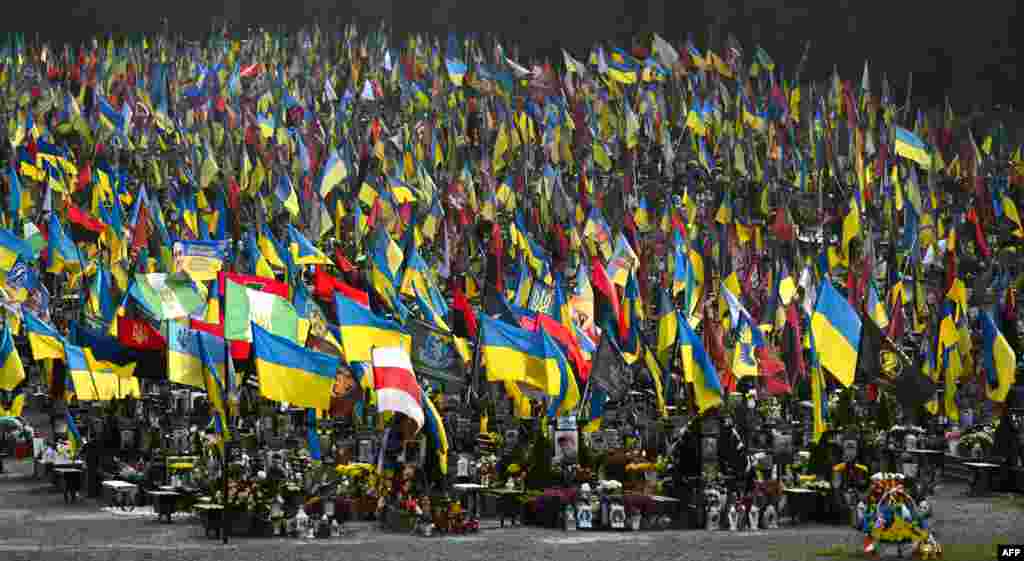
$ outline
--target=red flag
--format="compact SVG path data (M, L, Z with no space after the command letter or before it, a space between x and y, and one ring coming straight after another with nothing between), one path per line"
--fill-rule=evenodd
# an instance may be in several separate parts
M139 211L135 226L133 227L131 248L136 251L148 245L149 241L149 229L148 210L145 202L139 202Z
M91 166L89 161L85 161L80 167L77 179L76 190L77 191L82 189L89 185L92 181Z
M795 239L795 234L793 226L788 223L785 209L780 208L776 210L774 223L771 227L774 235L781 240L792 241Z
M585 360L582 355L578 342L573 334L562 324L550 316L542 313L537 313L533 330L542 329L560 344L576 367L576 371L583 382L588 380L592 364ZM523 327L530 329L528 318L522 318Z
M979 220L975 208L972 207L968 212L966 216L967 220L973 224L975 228L975 236L976 242L983 256L988 260L992 255L987 243L985 233Z
M335 262L337 266L342 272L347 273L351 273L357 270L346 257L342 251L340 247L336 247L335 252Z
M453 322L453 328L457 332L464 331L465 336L476 339L478 328L475 314L459 283L453 279L452 285L453 301L452 309L457 314ZM460 328L459 325L464 326L464 330Z
M223 317L220 324L213 324L193 319L190 322L190 328L201 331L223 338L224 334ZM251 343L244 341L230 341L230 350L232 358L239 360L248 359L251 351Z
M364 307L369 308L369 300L368 293L351 286L339 279L324 272L321 267L317 264L314 275L314 294L319 298L328 302L333 302L333 297L335 292L339 292L344 296L358 303Z
M890 339L899 340L903 337L904 331L904 325L905 319L903 306L899 296L897 296L897 300L894 304L890 316L890 323L888 327L887 334Z
M287 284L273 279L252 275L222 271L219 273L218 282L221 297L225 295L226 280L230 280L238 284L257 290L274 294L283 298L289 298L289 289Z
M161 333L148 322L144 320L137 320L124 317L117 317L118 340L121 344L127 347L140 350L160 350L168 348L166 340Z
M628 334L620 320L621 316L620 300L616 288L611 282L607 275L606 270L599 257L595 255L592 259L591 266L591 284L594 291L594 301L595 323L603 329L618 325L621 339L624 340Z

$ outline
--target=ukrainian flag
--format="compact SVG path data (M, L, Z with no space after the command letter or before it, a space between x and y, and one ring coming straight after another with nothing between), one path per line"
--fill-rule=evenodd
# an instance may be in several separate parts
M225 370L225 352L223 342L217 344L218 337L209 333L185 327L174 321L167 322L166 338L168 343L168 381L201 389L206 388L203 359L202 354L204 349L216 366L219 373Z
M67 271L71 273L79 272L82 267L80 255L77 247L74 243L65 233L62 227L57 213L50 213L48 247L48 254L50 262L47 272L56 273Z
M383 226L378 226L375 237L370 263L371 267L370 280L374 288L394 311L404 318L407 312L401 302L396 289L399 285L401 265L404 261L404 253L397 243L392 239Z
M611 52L608 65L608 72L610 77L617 82L628 85L637 83L640 66L638 62L619 48L614 48Z
M321 177L319 189L320 195L325 198L335 186L339 185L347 178L349 173L346 160L342 155L338 149L332 151L324 167Z
M693 383L695 401L700 413L722 405L722 388L718 378L716 370L701 341L687 321L681 321L680 326L680 348L682 353L684 373L686 380Z
M438 457L439 467L442 474L447 474L448 440L446 430L443 420L434 404L424 392L422 395L422 401L424 405L424 431L429 436Z
M73 416L71 415L70 411L65 411L65 419L67 427L67 436L71 449L71 455L72 459L76 457L83 446L84 442Z
M998 329L991 316L985 311L981 311L982 332L983 340L983 363L986 376L986 393L990 400L998 402L1005 402L1011 386L1015 383L1017 362L1015 354L1007 340Z
M225 356L224 349L225 343L224 339L208 334L203 334L208 336L198 338L198 346L205 387L210 405L216 414L214 420L217 432L220 437L220 446L222 447L225 440L230 438L227 425L227 402L226 387L216 359ZM221 362L222 368L225 363Z
M64 343L63 339L54 328L45 323L28 310L23 310L23 318L31 349L34 360L52 359L65 360Z
M559 388L557 396L551 401L548 412L548 417L554 417L560 415L570 414L579 403L581 397L575 375L569 366L566 358L559 348L556 341L541 328L540 333L543 339L544 346L548 353L554 356L559 372Z
M659 360L664 363L670 364L674 356L675 346L679 338L679 316L669 295L668 290L662 289L660 293L657 315L657 328L656 353Z
M550 344L545 340L543 332L532 332L489 317L485 314L480 314L482 355L485 364L487 380L491 382L506 381L528 386L549 396L558 396L561 390L561 372L558 362L557 345Z
M813 442L817 443L822 435L828 430L828 401L825 394L827 389L821 364L820 365L818 351L812 325L812 332L810 336L811 346L811 393L813 408Z
M880 299L876 289L874 281L869 280L867 304L866 310L868 315L881 330L885 330L889 324L889 318L884 304Z
M7 230L0 229L0 270L5 271L9 271L20 257L25 263L31 263L35 258L35 253L28 242Z
M336 294L335 302L342 345L346 360L350 363L371 361L371 349L376 346L400 346L411 353L411 336L396 322L381 318L352 300Z
M340 360L336 357L306 349L287 339L274 335L253 323L253 358L256 366L261 395L271 400L285 402L295 406L323 410L328 410Z
M589 422L581 429L585 433L592 433L600 429L603 419L605 407L608 400L607 392L595 385L591 390L590 395L590 403Z
M857 361L861 330L861 320L848 301L837 292L826 277L820 285L811 323L812 334L819 347L819 357L822 366L830 371L844 387L848 387L853 383Z
M932 157L930 151L923 141L910 131L899 126L895 126L895 148L897 155L911 160L917 163L926 169L931 169L932 161Z
M0 337L0 390L11 391L21 383L25 378L25 374L22 362L19 354L14 344L12 336L9 327L5 326Z
M323 252L315 246L304 236L289 223L288 228L290 243L291 256L295 265L311 265L322 264L329 265L332 263Z
M270 229L265 223L261 228L257 244L262 256L273 266L284 269L285 265L282 256L283 252L279 250L280 246Z
M87 359L82 348L68 343L64 343L64 356L62 357L65 363L67 372L67 376L71 383L66 393L77 393L80 385L83 394L78 397L84 400L88 396L97 397L98 391L92 378Z

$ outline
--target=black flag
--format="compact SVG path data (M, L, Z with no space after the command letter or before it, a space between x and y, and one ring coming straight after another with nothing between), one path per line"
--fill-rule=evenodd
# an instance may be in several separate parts
M594 384L603 389L611 400L620 401L626 394L629 389L628 367L624 361L619 350L613 344L609 338L615 335L607 332L602 337L593 361L593 367L590 375Z
M919 406L930 400L936 392L936 384L921 372L920 363L916 362L904 370L896 380L894 385L896 399L906 411L914 411Z
M871 318L863 318L857 358L857 364L855 377L859 382L870 383L878 379L882 370L881 356L884 334Z

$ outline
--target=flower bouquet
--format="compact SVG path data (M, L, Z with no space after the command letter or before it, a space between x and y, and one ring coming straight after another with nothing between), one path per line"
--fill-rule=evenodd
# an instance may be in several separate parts
M983 457L988 454L994 444L995 428L990 425L982 425L962 436L959 442L959 449L961 457Z
M919 505L904 488L904 477L900 474L886 473L877 473L872 478L872 482L863 507L863 515L859 517L860 529L866 535L864 545L865 553L875 553L877 543L891 543L895 544L914 543L916 548L924 543L934 543L934 537L929 530L930 509L924 504Z

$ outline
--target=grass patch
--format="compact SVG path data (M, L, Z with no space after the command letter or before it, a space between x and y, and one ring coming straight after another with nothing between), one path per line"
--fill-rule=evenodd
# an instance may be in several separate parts
M1005 544L1013 540L1003 537L994 539L991 543L955 543L943 544L942 561L978 561L995 558L998 544ZM852 548L847 545L836 545L829 548L815 552L815 556L820 559L843 560L868 559L861 550ZM879 551L885 555L880 559L896 559L896 547L887 543L879 546ZM903 559L911 559L911 549L908 544L903 551Z
M831 547L817 552L816 555L820 557L837 558L849 558L850 555L857 555L848 546L842 545L835 545Z
M999 495L994 501L994 505L997 509L1007 511L1024 511L1024 495L1016 494Z

